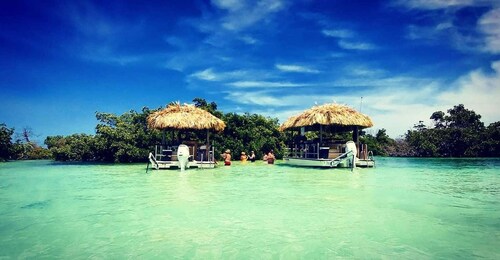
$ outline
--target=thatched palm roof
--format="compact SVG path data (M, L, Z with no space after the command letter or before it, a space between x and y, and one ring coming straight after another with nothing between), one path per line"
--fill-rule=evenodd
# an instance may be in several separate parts
M204 129L214 129L217 131L222 131L226 126L223 121L205 110L198 108L193 105L181 105L177 103L169 105L167 108L151 113L147 119L148 127L156 129L195 129L199 130Z
M358 112L355 110L347 106L338 104L326 104L324 105L315 106L300 114L291 117L281 125L280 130L285 130L291 128L297 128L307 126L321 125L338 127L343 128L348 128L357 127L361 129L373 126L371 119L367 116Z

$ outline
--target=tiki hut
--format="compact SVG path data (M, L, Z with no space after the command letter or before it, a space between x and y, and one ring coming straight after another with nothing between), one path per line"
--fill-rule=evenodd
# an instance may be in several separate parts
M295 129L303 127L307 127L310 129L317 129L322 131L324 126L328 127L334 131L353 131L353 138L356 143L359 135L357 130L373 126L371 119L367 116L358 112L355 110L347 106L338 104L326 104L324 105L315 106L300 114L291 117L280 126L280 130Z
M207 111L192 105L175 103L169 105L164 109L154 112L148 116L147 123L149 128L163 130L207 130L206 144L209 145L209 130L212 129L219 132L223 130L226 126L224 122ZM165 131L163 131L163 138L162 143L165 143Z
M154 112L147 117L148 128L159 129L194 129L198 130L207 129L207 130L212 129L221 132L226 126L224 122L207 111L196 107L193 105L181 105L177 103L170 105L165 109Z

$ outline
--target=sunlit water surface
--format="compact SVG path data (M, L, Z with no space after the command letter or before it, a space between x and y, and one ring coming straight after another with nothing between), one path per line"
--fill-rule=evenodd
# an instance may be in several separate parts
M280 165L267 165L261 162L243 164L235 163L231 166L207 170L191 170L184 172L170 170L145 172L145 164L123 165L68 164L43 161L0 163L0 258L141 258L253 259L378 258L428 259L433 258L477 258L500 259L500 159L425 159L379 158L375 169L335 170L297 168Z

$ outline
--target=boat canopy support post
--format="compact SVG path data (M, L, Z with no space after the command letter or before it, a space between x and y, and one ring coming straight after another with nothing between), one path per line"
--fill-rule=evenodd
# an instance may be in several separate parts
M323 135L322 132L323 134L323 125L320 124L320 147L323 143L322 139Z
M353 140L357 145L359 141L359 130L358 126L355 126L353 130Z
M210 160L209 157L210 146L209 137L209 129L207 129L207 133L206 146L205 153L206 151L206 157L208 161Z
M353 140L356 145L357 149L357 154L354 155L359 157L359 153L360 152L359 145L359 128L358 126L354 126L353 133Z

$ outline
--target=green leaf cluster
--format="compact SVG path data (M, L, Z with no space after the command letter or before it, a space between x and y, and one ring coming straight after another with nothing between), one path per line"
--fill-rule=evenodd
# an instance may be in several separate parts
M491 123L487 128L481 120L481 116L473 111L465 108L463 104L459 104L448 110L446 115L443 111L437 111L432 114L430 118L434 121L434 127L430 128L423 125L422 121L414 127L414 130L409 130L404 137L411 149L408 155L412 156L429 157L475 157L482 156L487 157L491 156L496 157L500 156L500 122Z
M95 113L98 121L95 135L76 134L65 137L61 136L47 137L45 143L52 153L55 160L64 161L92 161L115 162L145 162L149 152L153 151L154 145L162 143L164 133L168 142L176 143L182 140L191 140L201 144L206 144L207 131L198 131L194 130L184 131L179 130L163 131L148 128L146 120L148 115L157 110L151 110L145 107L141 112L131 111L118 116L110 113ZM254 114L247 114L224 113L217 110L217 104L207 102L201 98L194 98L194 102L197 107L204 109L223 120L227 125L222 133L210 133L210 143L214 145L216 154L222 153L226 148L232 151L233 159L237 159L242 152L255 151L257 157L261 157L270 150L274 150L278 158L283 156L284 136L278 129L279 125L278 119L269 118Z
M51 158L51 154L49 150L39 146L35 143L29 140L29 135L31 134L31 130L27 129L23 129L23 138L15 140L15 142L12 142L12 136L15 130L14 128L8 128L3 122L0 126L0 161L15 160L38 159L47 159Z

